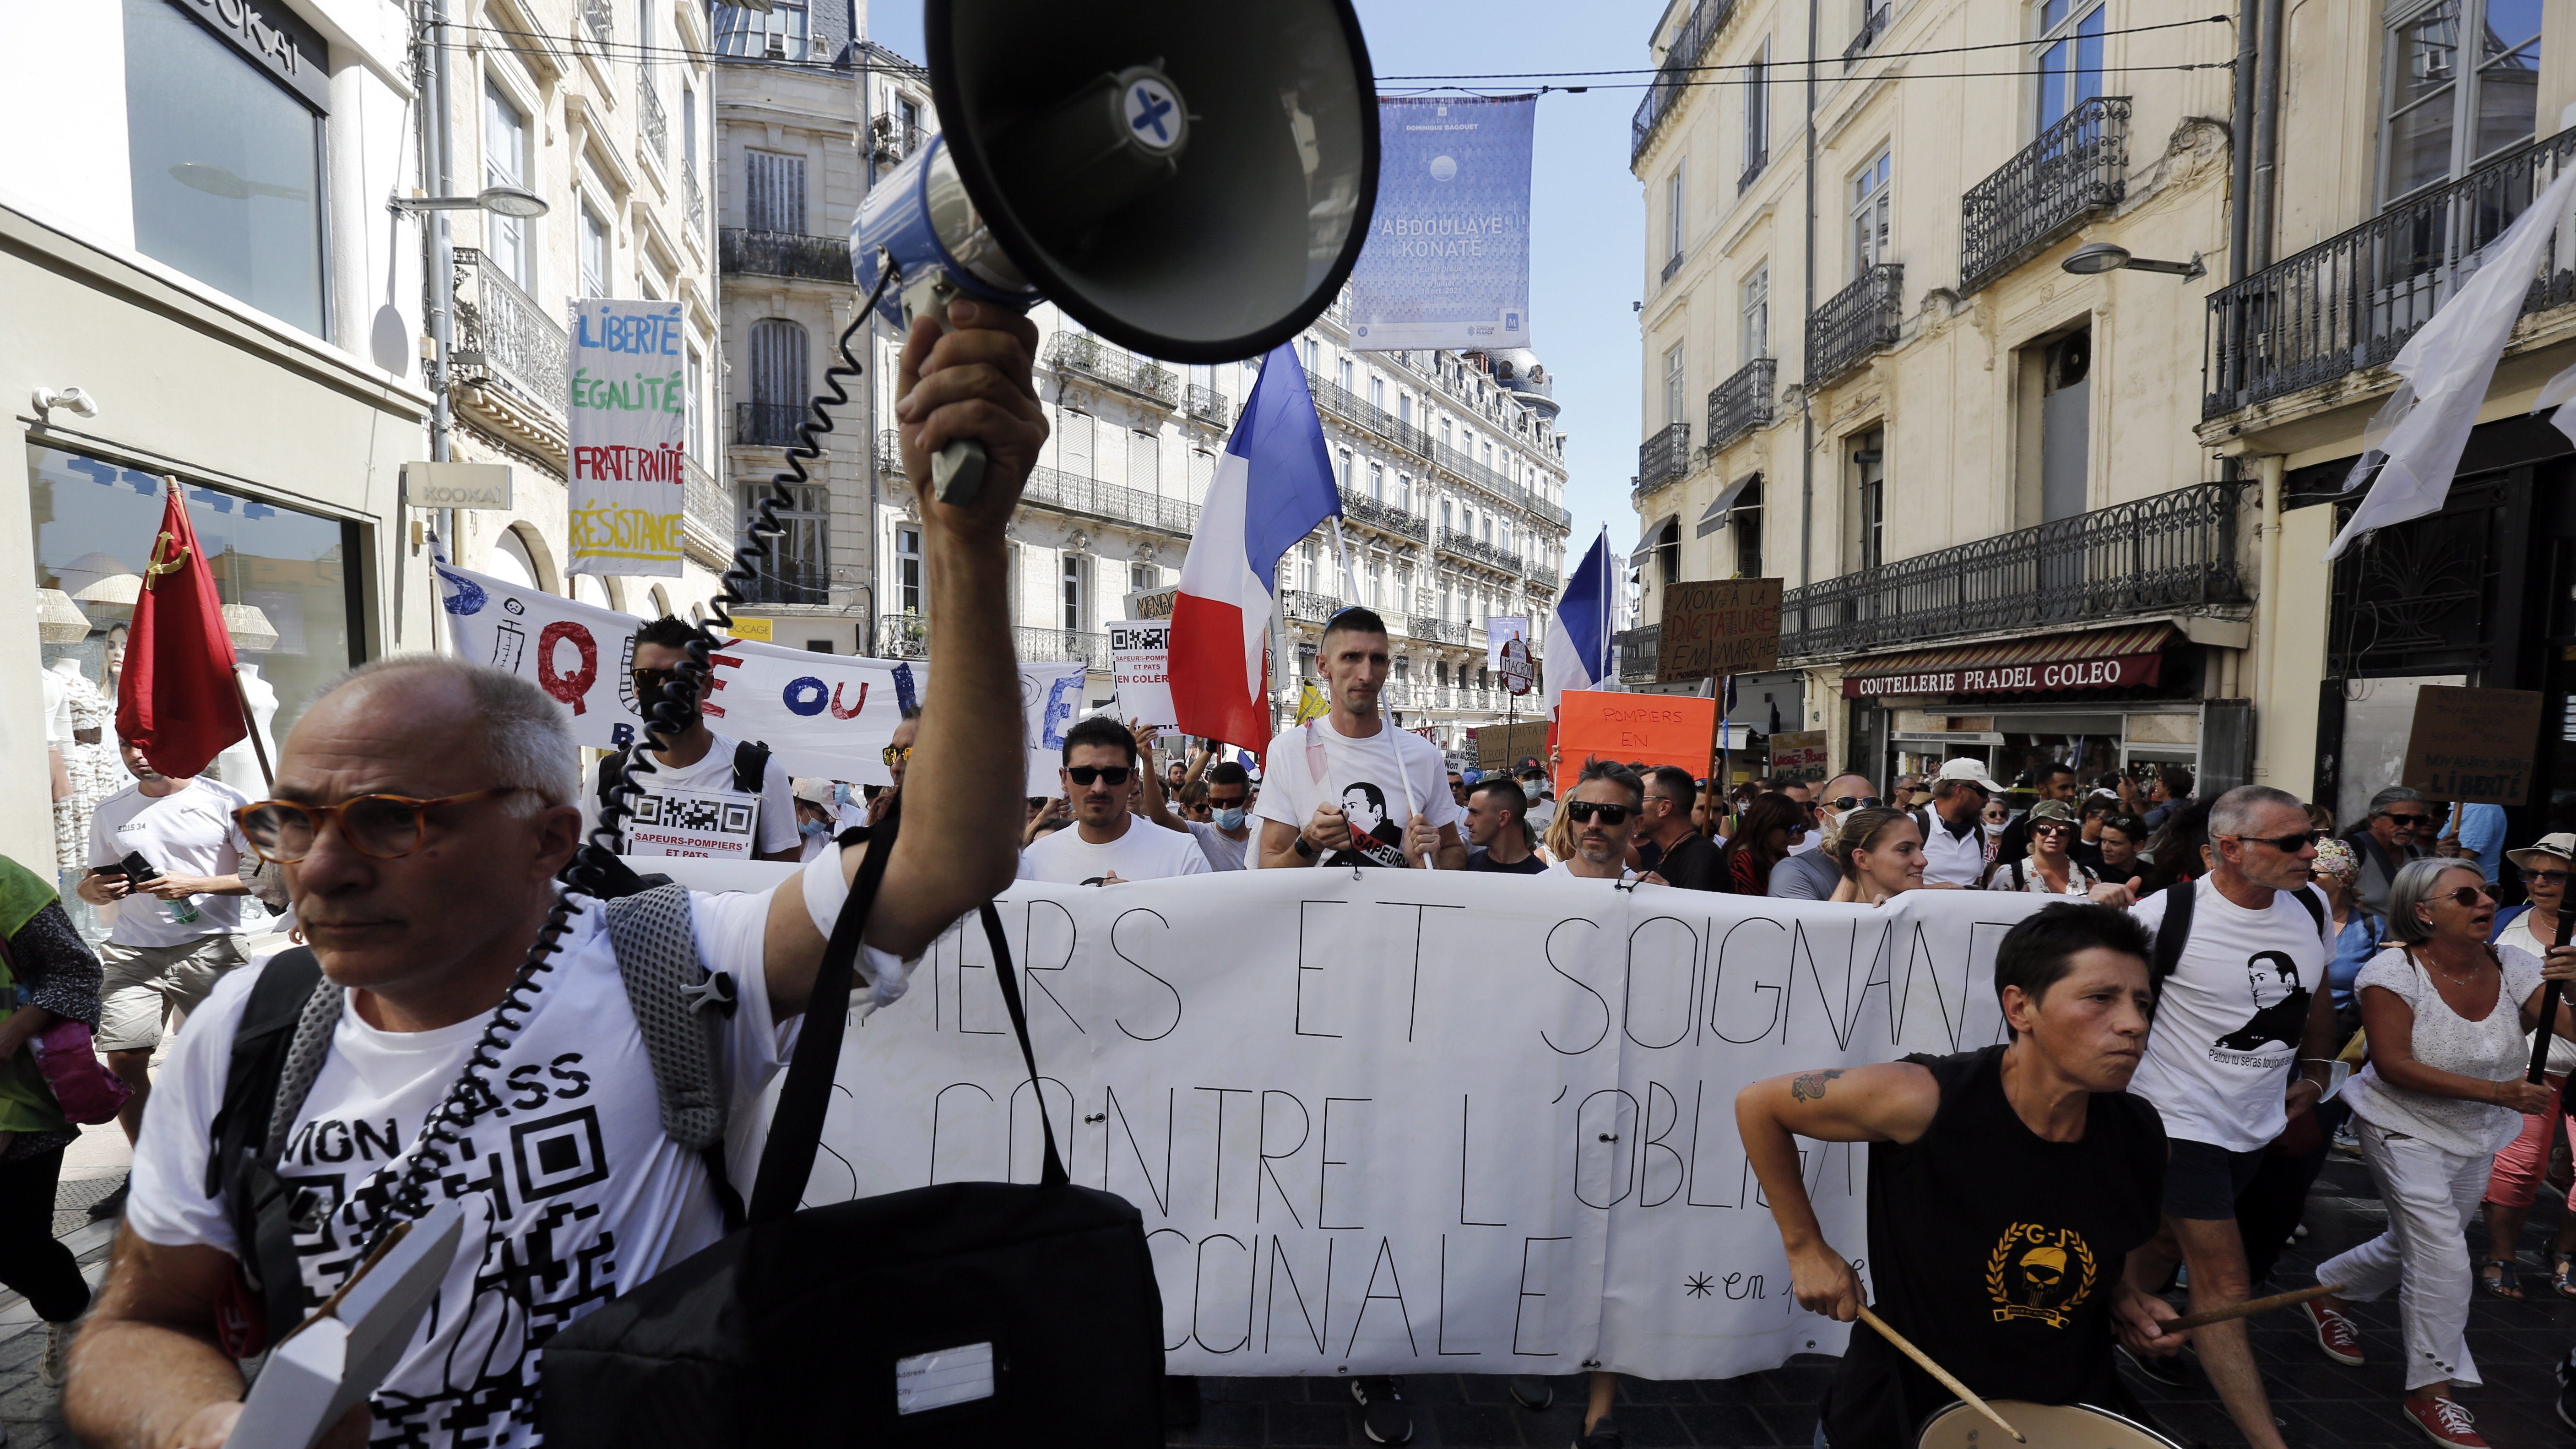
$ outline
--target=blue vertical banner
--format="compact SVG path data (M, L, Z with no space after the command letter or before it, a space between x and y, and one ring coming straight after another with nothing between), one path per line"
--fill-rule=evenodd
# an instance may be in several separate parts
M1529 347L1529 220L1535 102L1536 96L1380 99L1380 179L1370 236L1352 274L1351 338L1359 350Z

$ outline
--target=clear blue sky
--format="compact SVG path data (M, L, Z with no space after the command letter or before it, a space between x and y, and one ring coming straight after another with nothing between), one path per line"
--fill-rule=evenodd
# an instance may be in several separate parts
M1545 95L1539 103L1533 183L1532 325L1535 349L1552 374L1569 442L1570 552L1579 556L1605 522L1621 554L1633 546L1637 521L1626 497L1638 447L1640 368L1634 303L1641 287L1643 203L1639 184L1627 169L1629 122L1641 92L1622 89ZM1648 32L1664 8L1660 0L1555 0L1358 0L1375 70L1381 74L1456 74L1524 69L1579 70L1646 65ZM869 37L916 61L924 56L920 0L872 0L866 9Z

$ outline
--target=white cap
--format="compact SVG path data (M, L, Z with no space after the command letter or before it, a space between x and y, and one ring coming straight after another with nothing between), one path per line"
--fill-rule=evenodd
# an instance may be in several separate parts
M826 778L804 778L793 781L792 794L794 798L827 809L834 806L834 782Z
M1937 781L1962 781L1976 786L1991 796L2004 794L2004 787L1987 777L1984 767L1972 758L1960 757L1946 761L1933 778Z

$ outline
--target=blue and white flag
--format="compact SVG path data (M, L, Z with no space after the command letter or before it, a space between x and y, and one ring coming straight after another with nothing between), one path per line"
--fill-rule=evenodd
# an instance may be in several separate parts
M1529 347L1529 243L1532 150L1536 96L1381 99L1379 187L1368 240L1352 274L1351 337L1359 350Z
M1606 527L1571 575L1556 610L1550 615L1545 647L1543 709L1553 719L1564 691L1596 689L1611 677L1610 650L1613 639L1610 591L1616 578Z

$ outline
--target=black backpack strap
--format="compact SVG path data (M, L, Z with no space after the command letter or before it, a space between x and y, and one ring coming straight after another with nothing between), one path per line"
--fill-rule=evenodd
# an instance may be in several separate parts
M232 1042L222 1103L210 1126L211 1146L205 1188L210 1198L220 1195L229 1166L267 1139L287 1051L308 1000L323 979L318 959L308 947L285 950L265 963L252 985Z
M239 1268L263 1322L247 1326L273 1343L300 1322L309 1306L294 1237L308 1206L279 1176L275 1166L284 1149L283 1129L291 1124L326 1057L341 993L323 977L317 958L308 948L294 948L270 959L254 982L232 1044L222 1106L213 1122L206 1188L210 1198L220 1195L236 1235Z
M733 771L735 790L757 797L763 792L765 775L771 752L765 742L743 741L736 744Z
M2303 887L2290 892L2300 904L2310 914L2316 925L2321 940L2331 945L2327 911L2310 889Z
M2155 940L2154 978L2159 983L2170 977L2177 968L2188 941L2199 882L2195 880L2182 880L2167 887L2164 892L2166 907Z

